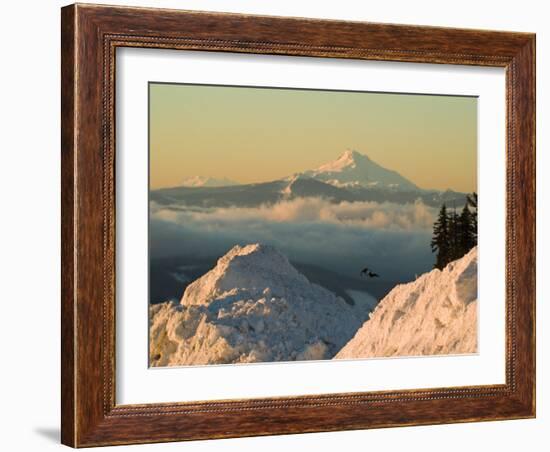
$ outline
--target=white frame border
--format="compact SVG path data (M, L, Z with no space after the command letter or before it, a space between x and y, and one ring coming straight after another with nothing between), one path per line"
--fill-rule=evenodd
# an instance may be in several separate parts
M351 60L133 48L117 48L116 83L116 257L117 288L116 293L116 404L178 402L374 391L499 384L505 383L505 78L503 68ZM148 81L214 84L393 92L435 93L478 96L478 189L480 204L479 229L479 353L474 355L335 361L276 363L151 369L147 367L148 319L147 311L148 249Z

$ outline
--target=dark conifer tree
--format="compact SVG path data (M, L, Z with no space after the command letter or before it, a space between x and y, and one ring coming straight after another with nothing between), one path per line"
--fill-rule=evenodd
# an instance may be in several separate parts
M469 209L469 203L466 203L463 209L459 218L459 233L460 257L464 255L469 251L475 246L477 242L476 237L477 234L475 221L473 216Z
M434 267L442 269L450 262L460 258L470 251L473 247L477 245L477 195L475 192L468 196L465 204L459 216L455 209L449 213L444 203L442 206L433 228L433 235L431 243L432 252L437 252L436 261Z
M472 229L473 229L475 245L477 245L478 218L478 196L476 192L472 192L474 193L467 195L467 206L471 208L472 224Z
M448 236L449 244L448 246L449 250L449 256L448 260L445 265L450 262L457 259L462 256L461 252L460 241L460 218L453 207L453 211L448 214L448 226L449 232Z
M437 252L436 261L434 267L436 268L443 269L448 262L450 257L449 240L449 228L447 211L445 204L443 204L433 228L433 236L431 242L431 246L432 252Z

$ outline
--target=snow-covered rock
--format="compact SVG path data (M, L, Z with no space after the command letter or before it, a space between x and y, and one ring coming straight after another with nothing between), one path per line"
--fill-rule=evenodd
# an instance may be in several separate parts
M303 175L338 187L363 188L372 188L398 190L420 190L415 184L405 178L395 171L383 167L372 160L368 156L353 150L347 150L336 159L336 160L323 165L316 169L304 172Z
M332 358L353 335L366 319L369 311L364 305L350 306L344 300L318 285L311 283L289 263L286 257L272 247L258 244L236 246L220 259L214 268L187 287L180 303L169 302L150 306L150 361L153 366L188 365L324 359Z
M476 353L477 346L477 246L467 254L458 260L448 264L442 271L435 269L423 275L413 282L396 286L378 305L364 324L334 359L344 359L399 356Z

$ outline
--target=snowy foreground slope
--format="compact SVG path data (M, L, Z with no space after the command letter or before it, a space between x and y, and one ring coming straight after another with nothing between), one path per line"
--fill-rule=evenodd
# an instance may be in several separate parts
M153 366L188 365L301 360L312 359L330 359L347 343L368 316L369 307L358 305L353 307L327 290L310 282L290 264L286 257L270 246L255 244L241 247L236 246L220 259L213 269L187 287L180 304L169 302L150 306L150 361Z
M441 271L437 269L423 275L413 282L396 286L378 305L370 317L341 351L336 355L335 359L422 355L475 353L477 349L477 246L462 258L450 263Z

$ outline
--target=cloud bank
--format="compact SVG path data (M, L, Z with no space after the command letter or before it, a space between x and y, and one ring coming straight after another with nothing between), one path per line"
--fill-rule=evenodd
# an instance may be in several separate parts
M320 198L299 198L247 209L238 207L205 209L160 206L152 203L150 222L151 257L161 257L182 255L198 257L222 255L234 245L261 242L276 246L292 260L322 266L341 273L357 274L357 270L363 265L372 265L388 279L406 280L431 268L433 264L433 257L429 246L431 230L436 213L435 209L420 203L402 205L389 203L363 202L344 202L336 204Z

